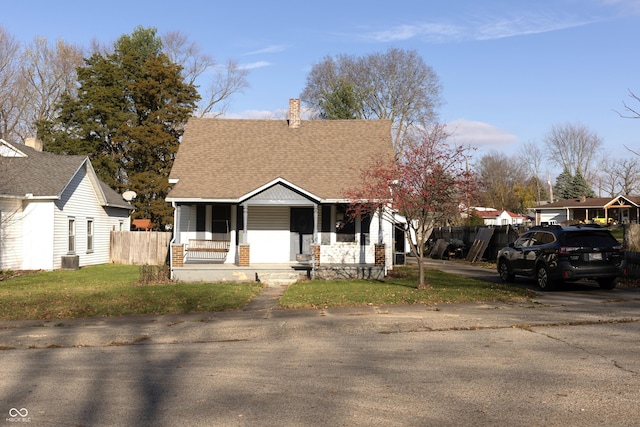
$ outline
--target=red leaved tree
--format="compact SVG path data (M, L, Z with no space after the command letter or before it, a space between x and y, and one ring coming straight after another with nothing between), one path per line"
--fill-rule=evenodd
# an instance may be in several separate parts
M418 288L426 288L423 260L426 254L426 244L435 225L445 223L459 214L459 206L462 201L466 202L473 183L473 178L467 167L470 148L450 145L447 141L449 135L444 125L437 124L427 129L424 129L406 145L400 158L389 164L379 160L362 172L360 184L347 192L351 201L350 212L353 216L377 212L380 216L385 215L390 218L397 213L405 218L403 226L408 241L413 252L417 255L419 270L419 279Z

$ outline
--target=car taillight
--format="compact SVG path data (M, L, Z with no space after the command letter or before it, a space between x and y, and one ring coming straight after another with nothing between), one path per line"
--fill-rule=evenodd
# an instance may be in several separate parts
M581 249L578 247L560 247L559 250L559 254L564 255L568 255L575 251Z

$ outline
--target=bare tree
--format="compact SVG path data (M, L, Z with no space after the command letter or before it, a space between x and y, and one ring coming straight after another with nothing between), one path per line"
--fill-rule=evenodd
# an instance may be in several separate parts
M563 123L565 124L553 125L544 140L546 144L549 160L563 169L567 169L571 175L575 175L579 170L588 182L593 182L595 179L595 173L593 170L593 165L603 145L603 140L593 131L589 129L583 124L571 123Z
M49 44L46 38L36 37L32 43L26 48L23 54L23 63L22 74L28 102L24 109L24 114L22 118L21 139L36 135L36 122L43 120L50 120L54 118L57 105L61 100L64 93L75 97L77 77L76 70L83 62L83 52L81 48L66 43L62 40L58 40L54 45Z
M619 112L618 113L621 117L626 118L639 119L640 117L640 111L637 109L630 106L630 105L623 101L623 105L625 108L626 112L627 113L623 114ZM630 90L629 91L629 96L635 101L639 103L640 103L640 97L638 96Z
M491 153L484 155L474 167L478 182L478 190L475 199L485 207L500 209L523 213L536 202L535 190L540 188L539 179L531 179L529 172L521 167L515 156L509 156L497 151L492 151Z
M206 76L204 90L200 95L202 99L199 103L197 113L201 117L207 115L217 117L225 114L232 96L250 86L247 80L248 71L232 60L223 65L218 64L212 56L202 52L201 48L194 42L189 40L183 32L169 32L162 36L164 51L173 62L183 67L183 76L187 84L194 85L199 78Z
M392 119L394 132L393 139L396 150L400 154L403 150L405 134L415 125L421 125L435 122L437 118L436 110L441 104L441 87L438 77L433 69L427 66L415 50L406 51L401 49L391 48L385 53L378 53L360 57L341 55L335 58L327 57L321 62L313 66L307 78L307 83L301 97L310 109L318 109L336 89L341 81L351 83L360 109L354 112L355 117L361 119Z
M640 160L634 157L630 158L622 158L614 159L603 157L600 162L600 187L608 196L613 197L617 195L638 195L640 192Z
M640 161L636 158L625 158L619 160L618 167L621 187L619 192L624 195L638 195L640 188Z
M0 138L10 141L14 139L14 133L19 123L24 105L24 94L22 88L20 56L20 46L13 36L0 27Z
M599 174L597 178L599 193L603 193L610 197L614 197L617 193L620 186L619 183L619 172L616 166L617 161L604 155L600 162Z
M536 193L536 201L539 203L542 199L542 194L546 193L541 186L542 180L540 179L543 160L545 155L544 150L541 149L540 145L532 141L529 141L523 145L519 155L519 157L523 163L527 165L529 170L530 177L535 177Z

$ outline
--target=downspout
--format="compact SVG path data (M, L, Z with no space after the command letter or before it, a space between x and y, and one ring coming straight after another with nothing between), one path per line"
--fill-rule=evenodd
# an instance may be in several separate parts
M378 219L379 231L378 229L379 234L378 238L378 242L380 245L384 243L383 234L383 223L382 219L383 211L384 208L381 206L377 209L379 210L378 215Z
M318 204L314 202L313 213L314 220L313 237L313 242L315 246L320 244L318 237ZM311 256L312 274L312 278L315 278L316 269L315 254L316 253L312 253Z
M170 239L169 250L170 274L170 280L174 280L173 259L173 246L176 240L177 232L177 224L179 224L178 215L179 217L179 210L177 209L176 202L170 202L174 210L174 214L173 235L171 241Z

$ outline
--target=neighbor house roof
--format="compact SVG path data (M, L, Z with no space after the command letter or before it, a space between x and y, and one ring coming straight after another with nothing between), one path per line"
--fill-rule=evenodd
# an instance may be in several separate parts
M55 199L59 198L71 180L80 169L86 165L93 181L98 184L96 190L103 199L103 203L108 206L131 209L131 205L127 202L116 192L97 178L87 156L73 155L62 155L46 152L42 152L23 144L12 144L0 139L4 155L0 152L0 197Z
M166 199L170 201L183 199L237 200L266 184L281 179L323 199L340 199L345 197L344 193L360 180L361 171L371 166L373 160L393 160L395 154L391 138L391 120L304 120L296 127L290 127L287 120L250 120L191 118L188 122L170 176L170 181L176 183Z
M620 200L624 203L628 201L637 206L640 206L640 196L615 196L617 197L599 198L581 198L565 199L544 205L540 205L535 207L536 210L542 210L549 209L553 210L562 209L589 208L593 209L597 208L612 207L616 207L615 204Z

